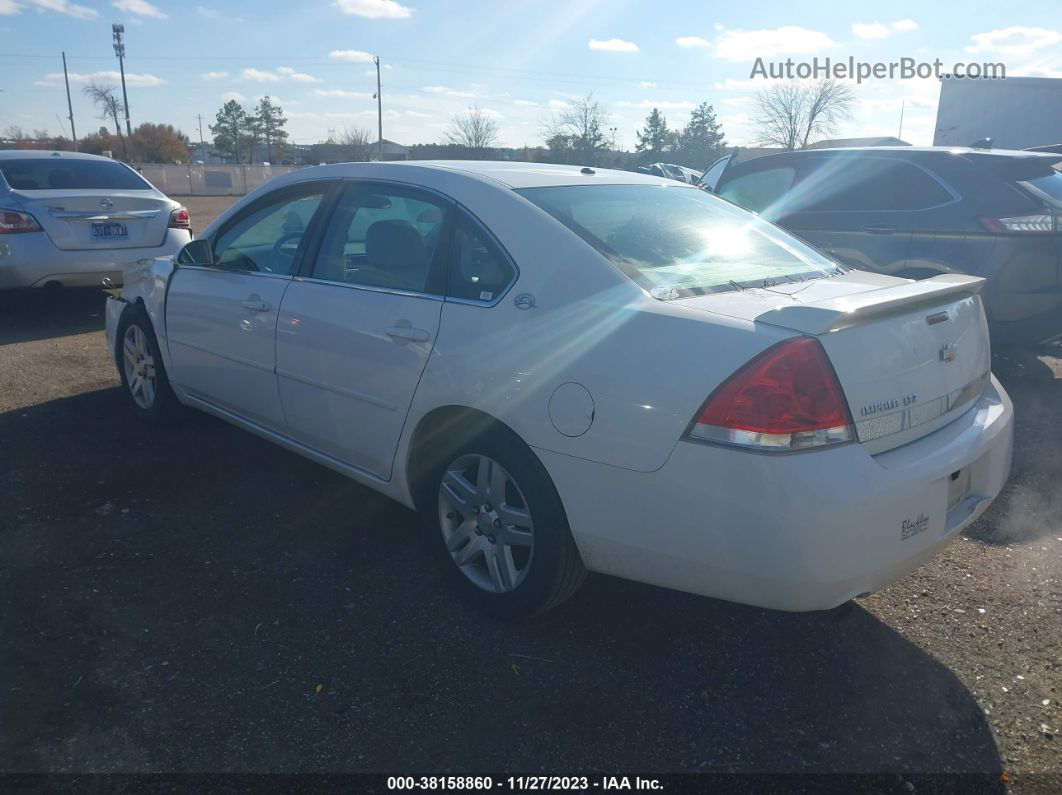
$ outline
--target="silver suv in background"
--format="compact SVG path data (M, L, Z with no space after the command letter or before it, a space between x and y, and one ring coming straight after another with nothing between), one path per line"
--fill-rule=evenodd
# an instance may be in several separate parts
M17 150L0 152L0 289L49 286L88 287L105 284L121 285L123 266L140 260L175 253L192 238L188 210L163 194L127 165L105 157L60 151Z

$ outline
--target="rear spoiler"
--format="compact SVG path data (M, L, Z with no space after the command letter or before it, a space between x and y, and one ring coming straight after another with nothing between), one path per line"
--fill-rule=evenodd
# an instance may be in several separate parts
M780 326L812 335L820 335L896 313L913 311L920 307L939 306L942 302L958 300L978 294L986 279L960 274L944 274L932 278L831 299L776 308L756 317L756 321Z

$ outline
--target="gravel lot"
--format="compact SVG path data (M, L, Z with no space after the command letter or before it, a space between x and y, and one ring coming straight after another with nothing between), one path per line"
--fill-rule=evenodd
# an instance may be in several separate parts
M779 615L595 575L568 605L532 622L502 625L468 612L453 599L422 548L414 515L348 480L211 418L192 412L173 429L147 429L129 419L103 341L102 293L0 296L0 770L8 772L343 771L458 772L799 772L980 773L960 789L1035 791L1062 790L1062 401L1062 358L1048 353L997 356L996 367L1016 403L1018 419L1013 478L1003 498L943 555L907 578L835 615ZM209 211L189 202L199 229Z

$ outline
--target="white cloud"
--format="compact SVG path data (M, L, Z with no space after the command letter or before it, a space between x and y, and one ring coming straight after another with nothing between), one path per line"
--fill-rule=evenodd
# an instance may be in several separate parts
M13 15L18 14L22 8L13 0L0 0L0 16Z
M899 32L910 32L916 30L919 26L917 22L909 18L895 21L891 24L893 29Z
M548 103L549 108L552 110L561 110L565 109L569 107L569 103L562 100L551 98Z
M651 88L657 88L657 83L650 81L642 81L638 84L639 87L644 89Z
M615 104L619 107L640 108L648 109L655 108L662 110L688 110L695 107L695 103L691 101L676 101L644 99L636 102L630 101L620 101Z
M122 78L118 70L107 70L85 74L69 72L70 83L111 82L118 82ZM125 77L128 85L142 87L153 87L163 85L166 81L154 75L146 73L140 73L126 72ZM35 85L46 86L57 86L63 83L63 73L48 73L41 80L35 81Z
M515 99L512 104L519 106L528 107L537 107L539 103L533 101L521 99Z
M169 16L146 0L113 0L112 6L122 11L139 16L160 19L167 19Z
M431 118L434 116L431 114L413 110L405 110L404 113L409 116L419 118Z
M876 21L871 23L854 23L851 27L852 31L857 37L867 39L882 39L890 36L890 29L885 25Z
M413 9L402 5L394 0L336 0L335 4L343 13L373 19L399 19L411 17Z
M597 51L617 52L628 53L639 52L639 48L635 43L617 38L605 40L600 40L591 38L588 43L589 49Z
M312 92L315 96L328 97L361 98L369 98L369 94L365 92L357 92L340 89L316 89Z
M675 42L679 47L688 48L709 48L712 44L707 40L698 36L684 36L675 38Z
M355 50L335 50L329 53L328 58L334 60L362 63L369 63L373 62L373 55L367 52Z
M99 16L98 12L92 8L72 3L67 0L26 0L29 6L40 11L51 11L82 19L93 19ZM16 8L21 7L17 2L13 4Z
M240 76L243 80L259 82L279 82L283 80L288 81L308 83L313 82L321 82L321 79L308 74L299 72L290 67L282 66L273 71L268 71L251 68L246 68L241 71Z
M426 93L457 97L463 97L467 98L475 96L474 92L457 90L445 86L432 85L421 88Z
M201 78L205 80L218 80L223 79L229 76L228 71L213 71L209 72L201 73Z
M234 100L238 102L242 102L246 101L246 97L238 92L232 91L221 94L221 99L224 101Z
M715 57L735 62L752 61L758 57L767 58L779 55L809 54L840 46L825 33L797 26L787 26L771 29L752 30L728 29L718 25L719 34L714 43Z
M976 44L964 48L968 52L992 51L1010 55L1028 55L1041 48L1062 42L1062 32L1039 27L1012 26L987 32L975 34L970 37Z
M221 17L221 14L218 10L201 6L197 6L196 9L198 14L204 17L216 19Z

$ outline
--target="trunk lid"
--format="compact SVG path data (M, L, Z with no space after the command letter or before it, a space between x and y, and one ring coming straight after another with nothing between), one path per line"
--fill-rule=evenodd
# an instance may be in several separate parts
M109 191L57 189L53 190L14 191L24 209L35 217L58 249L69 250L139 248L159 246L164 242L172 205L170 201L159 196L152 190Z
M944 275L921 281L910 281L855 270L839 277L683 299L675 302L691 308L767 324L818 337L831 361L847 398L859 439L873 455L920 438L957 418L978 398L987 385L991 361L988 330L979 294L983 279L961 275Z

